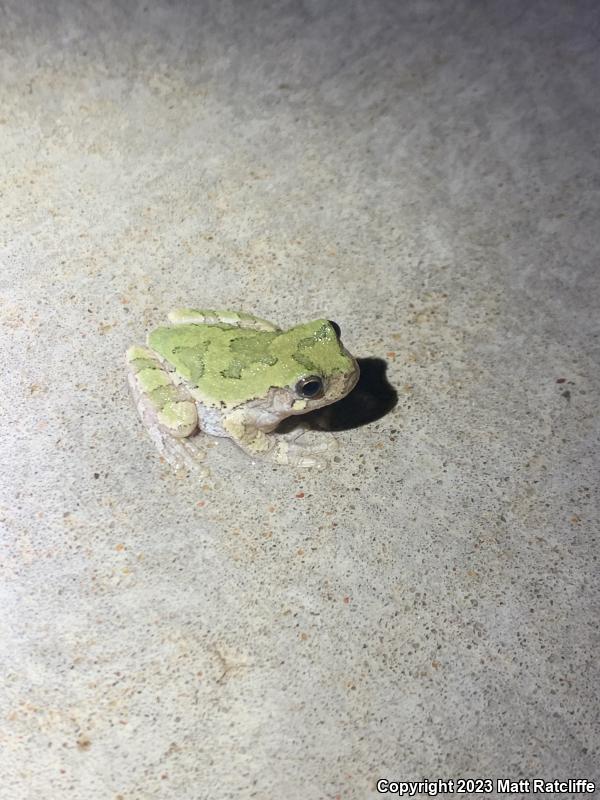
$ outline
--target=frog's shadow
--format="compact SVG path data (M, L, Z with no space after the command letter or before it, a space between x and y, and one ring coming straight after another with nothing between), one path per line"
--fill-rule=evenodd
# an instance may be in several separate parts
M388 381L386 376L387 364L384 360L377 358L359 358L360 376L357 385L348 395L335 403L300 416L289 417L278 426L277 432L288 432L300 427L316 430L339 431L360 427L381 418L394 408L398 401L398 393Z

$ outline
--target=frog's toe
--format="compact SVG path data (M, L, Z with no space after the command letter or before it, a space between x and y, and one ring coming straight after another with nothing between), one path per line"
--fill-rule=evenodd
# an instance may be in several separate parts
M205 456L205 452L200 448L195 440L199 436L182 439L178 439L166 436L163 439L162 447L158 447L165 459L175 471L187 471L198 477L206 477L209 473L208 468L201 463Z
M328 464L328 460L323 453L311 452L306 452L303 447L300 449L288 448L284 450L280 450L276 459L278 463L291 466L314 469L325 469Z
M338 447L335 437L331 434L323 434L313 435L309 432L298 433L294 431L289 434L282 435L278 444L276 459L278 463L308 468L324 469L328 464L330 453Z
M281 434L281 438L288 441L291 447L310 453L320 453L335 450L339 447L336 437L331 432L317 432L305 430L293 431L286 434Z
M320 470L325 470L329 464L328 458L320 457L316 454L306 455L299 456L297 460L291 462L292 464L298 467Z

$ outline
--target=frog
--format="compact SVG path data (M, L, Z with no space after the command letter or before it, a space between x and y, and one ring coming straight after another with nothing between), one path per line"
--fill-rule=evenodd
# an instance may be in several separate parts
M169 324L157 327L148 333L145 346L135 344L127 349L126 358L129 385L140 417L160 453L177 469L194 467L202 457L201 434L230 439L254 461L262 460L278 464L323 468L328 462L325 453L337 446L331 432L320 433L317 442L306 442L302 430L276 431L282 421L293 416L302 415L339 401L351 392L359 379L359 364L341 342L341 330L336 322L322 318L284 329L266 320L241 311L176 308L168 314Z

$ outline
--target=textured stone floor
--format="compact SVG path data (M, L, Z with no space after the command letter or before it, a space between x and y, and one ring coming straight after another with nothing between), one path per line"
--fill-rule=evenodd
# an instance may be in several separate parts
M366 2L100 2L9 0L0 4L0 363L0 795L11 800L361 800L378 797L376 780L488 777L600 780L598 588L599 190L599 18L597 2L373 0ZM123 351L179 305L241 308L287 326L321 316L339 321L347 345L373 373L365 424L338 424L339 456L325 472L253 464L227 440L207 446L205 479L181 478L159 460L133 409L124 380ZM368 409L386 391L381 359L398 401L379 418Z

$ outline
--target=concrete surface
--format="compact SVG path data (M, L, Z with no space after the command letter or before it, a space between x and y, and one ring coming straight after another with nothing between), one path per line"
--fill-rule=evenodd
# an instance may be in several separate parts
M0 795L11 800L359 799L377 797L376 780L473 777L598 779L598 362L599 16L596 2L197 2L95 2L10 0L2 3L1 34L1 467ZM243 308L286 325L322 315L338 320L355 355L385 359L399 403L377 422L339 432L340 460L324 473L252 465L231 443L221 441L209 450L205 481L175 477L158 459L126 392L122 353L175 305Z

